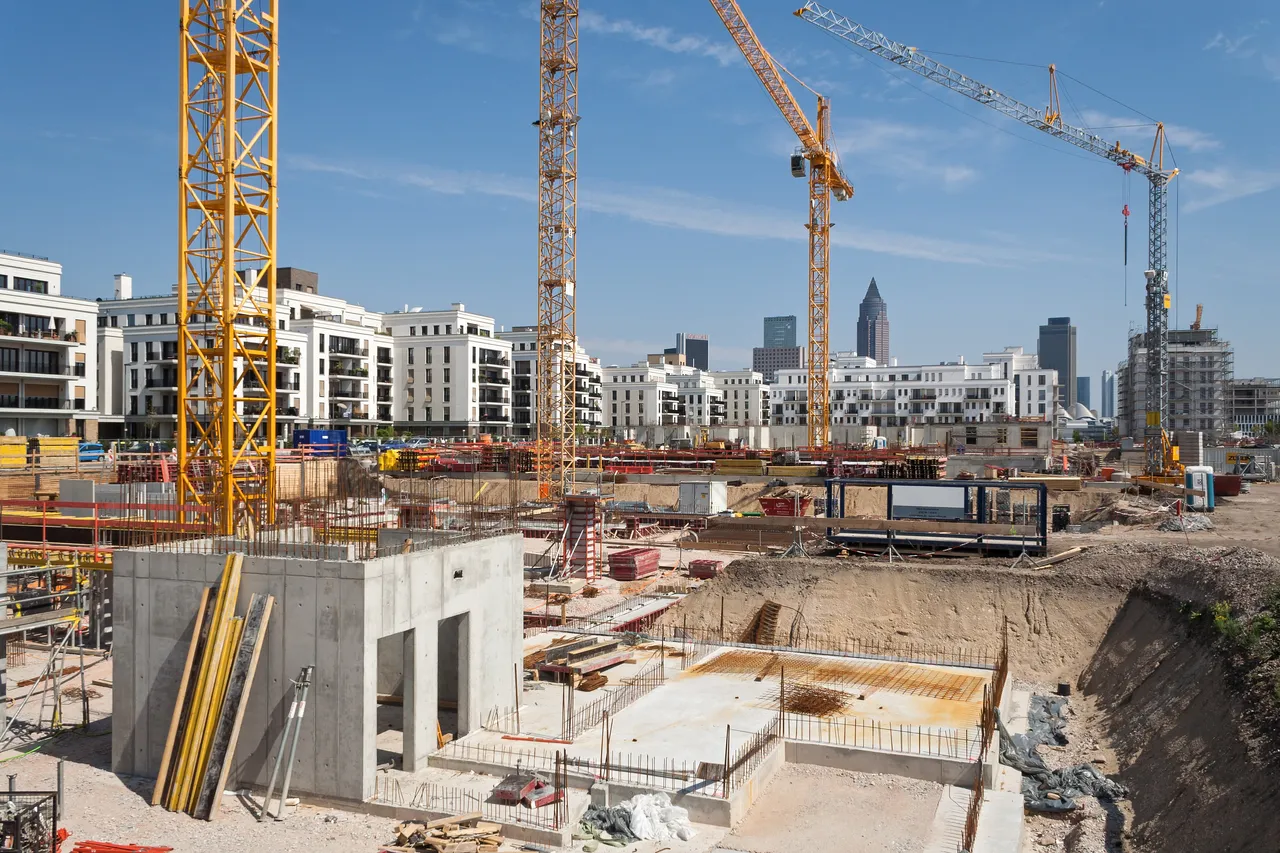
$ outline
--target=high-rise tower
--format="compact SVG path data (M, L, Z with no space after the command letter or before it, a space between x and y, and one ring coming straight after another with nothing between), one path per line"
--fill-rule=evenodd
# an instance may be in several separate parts
M859 316L857 324L857 355L875 359L878 364L887 364L889 357L889 321L887 313L887 304L880 294L876 281L873 276L859 308Z

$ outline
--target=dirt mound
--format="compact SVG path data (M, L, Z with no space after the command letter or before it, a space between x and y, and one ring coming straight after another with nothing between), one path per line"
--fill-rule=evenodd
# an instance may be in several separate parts
M1280 767L1258 755L1256 735L1243 710L1245 702L1222 658L1178 613L1178 603L1164 596L1138 592L1125 603L1079 682L1084 693L1096 696L1105 721L1106 734L1120 761L1120 780L1131 789L1134 822L1127 832L1139 849L1245 853L1280 850L1280 822L1273 805L1280 795Z

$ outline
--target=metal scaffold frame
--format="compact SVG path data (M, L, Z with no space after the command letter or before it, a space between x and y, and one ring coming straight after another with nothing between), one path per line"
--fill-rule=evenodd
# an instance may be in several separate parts
M539 175L538 214L538 321L537 330L538 384L536 390L536 466L540 499L558 499L573 492L576 445L575 375L576 329L576 217L578 62L578 0L542 0L540 36L540 92L538 126Z
M276 286L278 47L278 0L186 0L180 31L180 78L181 82L178 310L178 485L180 506L199 505L214 508L221 532L231 535L246 518L273 520L275 490Z

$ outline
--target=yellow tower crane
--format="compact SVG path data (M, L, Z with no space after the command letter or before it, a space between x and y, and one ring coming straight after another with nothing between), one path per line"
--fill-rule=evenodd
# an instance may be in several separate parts
M541 500L556 500L573 491L576 456L576 403L578 394L576 369L576 218L578 62L578 0L541 0L539 114L537 118L539 182L538 209L538 296L535 464Z
M254 519L273 520L275 491L277 136L278 0L184 0L180 26L180 123L177 420L178 488L179 506L205 506L223 535Z
M841 202L852 197L854 189L840 167L832 143L828 100L810 89L817 98L817 128L809 122L783 77L784 68L764 48L735 0L710 0L733 39L799 140L801 146L792 158L792 175L804 178L806 159L808 163L810 213L806 226L809 232L809 320L807 396L808 400L808 444L813 447L826 447L830 437L829 360L830 234L831 227L830 210L832 195Z

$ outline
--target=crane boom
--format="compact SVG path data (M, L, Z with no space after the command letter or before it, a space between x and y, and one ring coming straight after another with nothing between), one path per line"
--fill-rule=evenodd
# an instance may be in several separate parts
M1146 348L1146 421L1144 436L1147 474L1162 474L1166 467L1164 445L1166 441L1165 424L1169 398L1168 361L1168 313L1170 305L1167 262L1168 225L1167 188L1179 169L1165 169L1163 162L1165 139L1163 124L1158 124L1150 158L1144 158L1091 132L1066 124L1056 108L1056 71L1050 66L1051 102L1048 110L1033 108L920 53L916 49L894 41L810 0L795 15L838 37L1029 126L1056 137L1076 147L1106 159L1129 172L1137 172L1149 180L1149 249L1145 306L1147 315Z
M829 362L829 325L830 207L833 194L837 200L844 201L853 195L853 187L841 169L831 144L829 106L826 99L819 94L816 127L809 122L782 75L781 68L761 43L735 0L709 0L733 39L799 140L803 157L809 161L810 214L806 227L809 232L809 327L808 350L808 444L813 447L827 446L830 433Z

